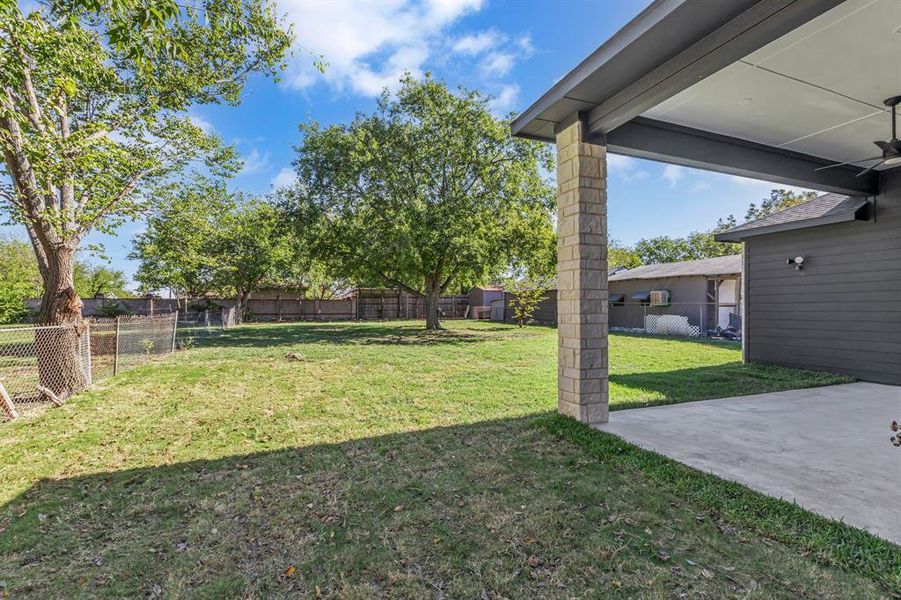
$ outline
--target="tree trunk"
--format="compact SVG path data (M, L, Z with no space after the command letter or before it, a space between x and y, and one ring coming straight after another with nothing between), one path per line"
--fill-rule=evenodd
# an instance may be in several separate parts
M237 300L238 304L237 309L237 323L239 324L243 323L246 317L247 303L250 292L241 288L237 288Z
M74 288L73 273L75 254L75 245L59 245L47 250L47 268L44 274L42 299L37 318L38 325L56 325L62 327L40 328L35 331L35 348L40 386L62 400L85 388L88 381L80 350L83 335L88 335L82 321L82 303Z
M441 287L437 278L426 278L425 283L425 298L426 320L426 330L436 330L440 328L439 317L439 304L441 291Z

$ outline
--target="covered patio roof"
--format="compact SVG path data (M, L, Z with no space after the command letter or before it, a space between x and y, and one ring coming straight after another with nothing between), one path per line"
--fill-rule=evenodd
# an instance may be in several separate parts
M901 2L886 0L656 0L570 72L512 123L514 135L553 142L557 129L578 114L591 137L611 152L855 196L877 194L879 174L872 171L860 176L867 159L880 154L873 142L891 137L890 114L882 100L901 93ZM860 164L815 171L822 166L854 160Z

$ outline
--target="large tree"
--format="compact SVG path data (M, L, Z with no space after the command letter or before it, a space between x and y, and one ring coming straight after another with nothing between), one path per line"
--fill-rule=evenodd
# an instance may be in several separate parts
M351 124L322 127L315 123L301 127L304 136L295 162L299 179L293 191L303 227L314 233L320 259L328 261L333 274L357 281L374 281L425 296L427 328L438 329L438 298L447 288L480 282L535 263L552 264L554 194L539 170L553 168L548 146L511 137L508 121L495 118L488 109L488 99L476 92L462 89L455 92L429 77L418 81L407 75L395 94L384 93L374 114L356 117Z
M0 323L11 323L20 321L26 317L28 313L25 301L40 294L41 286L41 281L33 251L30 244L24 241L6 237L0 237Z
M194 104L237 103L246 78L254 72L275 73L290 43L290 35L280 25L273 6L264 0L196 0L185 4L170 0L46 0L26 14L14 0L0 0L0 158L11 183L0 186L3 209L26 228L34 249L43 283L43 294L37 320L42 323L79 324L82 308L73 283L74 256L82 240L93 229L109 230L137 213L154 186L195 161L201 161L212 171L236 169L236 154L192 123L184 111ZM52 392L66 396L84 383L72 359L73 337L67 333L58 340L44 340L40 347L53 349L38 361L40 372L53 377Z
M160 200L157 209L149 216L147 229L134 240L130 258L141 261L136 277L144 290L168 288L180 295L199 296L209 292L236 296L239 318L244 319L248 297L264 285L289 283L298 278L306 262L298 254L299 247L291 237L282 208L267 200L230 193L223 182L196 177L173 186Z
M237 299L238 316L241 321L245 318L248 298L266 283L280 284L283 275L291 272L295 264L303 262L295 255L296 246L289 238L284 216L275 205L257 198L239 198L233 209L221 215L212 248L217 266L217 278L221 287L234 291Z
M132 295L126 288L127 280L123 271L104 265L93 264L84 260L77 260L74 265L73 275L74 287L80 297L112 297L119 298L128 297Z
M133 240L133 251L128 258L141 261L135 277L143 291L150 291L168 288L180 296L201 296L209 292L218 291L218 265L214 250L220 217L234 207L234 201L223 182L195 176L176 183L159 192L155 205L148 216L146 229Z

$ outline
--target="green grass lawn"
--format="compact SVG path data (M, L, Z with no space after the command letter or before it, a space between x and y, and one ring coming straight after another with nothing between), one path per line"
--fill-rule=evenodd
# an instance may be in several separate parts
M4 425L0 431L0 583L12 597L104 596L195 597L247 596L402 597L727 597L880 597L901 589L901 551L894 545L681 466L555 415L556 333L554 329L456 321L437 334L423 334L418 323L248 325L162 361L122 373L40 417ZM743 365L736 345L613 335L610 342L612 408L760 392L844 381L834 376L774 367Z

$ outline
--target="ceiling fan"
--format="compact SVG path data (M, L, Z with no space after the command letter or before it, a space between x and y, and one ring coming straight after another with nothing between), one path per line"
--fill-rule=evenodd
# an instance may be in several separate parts
M840 163L833 164L815 169L817 171L848 165L853 165L875 160L879 160L856 175L859 177L867 173L879 166L884 165L888 166L901 164L901 140L897 139L896 128L896 107L901 101L901 95L886 98L883 103L887 106L891 107L892 123L892 138L888 141L875 141L874 144L878 146L882 151L881 155L864 159Z

